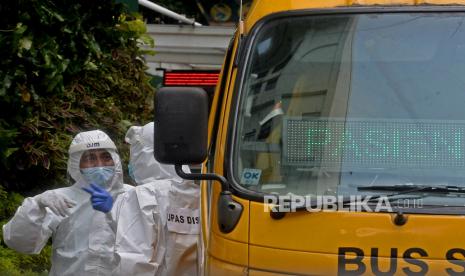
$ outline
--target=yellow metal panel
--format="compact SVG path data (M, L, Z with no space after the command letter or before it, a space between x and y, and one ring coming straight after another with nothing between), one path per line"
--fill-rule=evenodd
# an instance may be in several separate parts
M358 212L324 212L310 213L306 211L288 214L280 220L273 220L268 213L264 212L263 204L251 201L250 208L250 243L254 245L291 250L337 254L340 247L357 247L368 253L373 248L379 248L379 256L390 256L390 248L397 248L400 254L410 248L417 247L424 249L428 254L427 259L444 259L448 250L456 247L465 248L465 235L462 234L465 227L465 220L463 216L432 215L417 215L409 214L407 223L402 226L398 226L393 223L394 214Z
M390 6L395 6L404 5L408 6L429 4L430 5L465 5L465 0L388 0L289 0L273 1L272 6L268 0L258 0L254 2L248 14L245 23L245 32L248 33L256 22L267 15L274 13L294 10L315 9L321 9L342 7L355 6L373 6L377 5Z
M217 223L218 219L217 207L219 195L221 191L221 187L219 183L215 183L212 188L211 217L209 228L208 259L207 270L212 275L229 275L230 272L232 276L238 271L242 272L244 267L248 267L249 215L249 201L244 199L234 197L235 200L243 206L243 211L240 220L232 232L226 234L221 232ZM216 144L214 172L223 176L224 157L227 146L226 141L228 129L228 122L233 88L236 75L236 71L231 68L230 73L224 77L228 77L224 91L216 91L224 94L223 100L218 107L221 111L219 121L218 136L218 140ZM237 40L236 40L232 57L234 57L237 46ZM219 273L220 270L225 273ZM220 264L217 260L221 260ZM225 262L229 264L221 263Z
M231 61L228 68L222 67L215 90L209 117L208 127L209 131L208 136L208 141L209 145L213 135L212 131L215 119L218 115L218 109L223 107L219 105L224 103L219 103L219 99L222 94L228 93L228 89L231 79L229 74L231 71L233 66L233 62ZM235 39L233 47L233 51L232 56L233 57L236 51L237 47L237 39ZM225 77L226 79L226 84L223 92L220 88L222 82ZM227 53L223 62L224 65L226 62Z
M221 261L215 258L209 258L209 266L207 275L216 276L214 275L229 276L243 276L247 275L247 267L243 266L239 266L224 262Z
M219 81L227 77L225 86L223 91L219 91L219 84L216 88L211 110L209 121L209 139L211 139L211 132L213 127L215 116L219 116L218 139L216 144L214 172L223 176L224 153L226 149L225 144L227 132L227 123L229 108L225 105L230 104L233 82L237 73L231 73L233 70L233 63L231 60L230 65L227 71L223 68ZM219 235L223 235L219 229L217 222L217 207L218 197L221 190L221 187L219 183L215 181L212 188L211 219L207 228L208 219L207 212L202 212L202 217L206 223L202 225L204 232L213 231ZM249 201L237 198L236 200L244 207L242 216L239 224L232 232L228 234L226 238L243 242L248 242L248 202ZM208 205L207 190L208 181L204 181L202 184L202 207L205 211ZM237 47L237 38L235 40L231 57L234 58ZM219 101L220 92L223 94L223 99L221 103ZM205 166L202 171L207 172ZM207 239L206 234L203 238ZM218 110L223 110L223 112L219 112Z
M418 1L406 0L379 0L375 1L369 0L353 0L351 4L354 5L361 5L365 6L374 5L383 5L387 6L394 5L414 5L418 4L416 2Z
M409 272L417 272L424 271L419 275L447 275L447 271L453 271L459 273L463 273L463 265L454 264L446 260L428 259L424 259L414 260L414 262L421 262L421 265L411 263L402 258L393 259L384 257L373 259L367 256L363 257L360 262L363 264L348 264L338 269L338 255L332 254L302 252L276 249L263 247L250 246L250 275L276 275L278 274L257 273L253 270L261 270L278 273L306 275L346 275L348 271L358 270L362 273L352 275L380 275L374 272L388 272L391 268L395 273L395 275L409 275ZM464 274L455 274L459 276Z
M247 243L243 243L230 240L224 238L223 236L215 234L211 234L210 239L210 246L208 250L209 256L210 256L228 263L245 266L247 266L248 262L248 247Z
M273 272L292 273L322 275L337 275L337 270L338 264L337 255L327 254L320 254L304 252L283 250L263 247L251 246L250 249L250 269L259 269Z
M222 68L218 79L218 83L215 89L214 95L211 106L210 110L208 126L208 145L210 145L213 134L212 133L215 121L217 116L223 116L223 112L219 112L218 109L222 109L224 104L227 97L228 89L229 85L231 81L230 72L232 71L233 63L234 62L230 62L229 68ZM208 245L208 233L210 230L210 222L208 219L208 194L207 190L209 189L208 186L210 181L202 181L201 192L201 215L203 223L202 224L202 237L204 242ZM236 52L237 46L237 38L233 45L233 49L232 58ZM221 84L224 78L226 78L226 84L222 91L221 89ZM202 172L209 173L206 168L206 161L203 165ZM222 118L220 118L218 132L221 132L222 125L221 124ZM219 103L220 96L224 94L223 102ZM217 164L223 162L222 158L221 160L217 160ZM212 204L213 211L216 212L217 211L213 208L217 205ZM223 63L224 65L226 60L227 55L225 55L225 59Z
M222 79L228 77L224 75L225 73L225 68L222 68L219 76L217 85L215 89L214 95L211 106L210 111L208 125L208 143L209 145L213 135L212 131L216 116L217 116L218 110L218 103L220 96L220 94L224 93L224 91L220 91L220 84L222 81ZM225 61L223 61L224 65Z
M210 230L211 232L224 237L224 238L240 242L246 243L248 242L249 222L249 201L238 197L233 197L235 201L239 203L243 206L243 210L239 222L236 226L233 231L227 234L222 233L219 228L218 221L217 205L219 195L221 188L217 185L215 185L213 190L212 203L212 212Z
M278 276L289 275L293 275L291 274L285 273L287 274L273 272L265 271L261 270L249 269L249 271L248 275L251 276Z
M445 259L445 253L452 248L465 248L465 235L461 234L465 224L463 217L451 216L409 215L407 224L403 226L393 225L393 214L336 212L332 213L311 213L304 212L289 214L281 220L273 220L263 209L263 204L235 198L245 207L238 226L229 234L220 233L217 223L217 201L221 186L215 184L213 188L212 207L212 218L209 228L210 234L208 248L209 257L207 270L212 275L241 275L250 261L250 275L271 275L276 272L329 275L338 273L338 252L340 247L357 247L365 253L364 260L367 275L373 274L373 262L376 261L382 271L387 270L393 259L382 257L372 261L369 257L373 248L377 248L379 256L389 256L392 248L396 248L398 255L396 272L400 274L405 269L413 269L418 268L402 259L402 254L410 248L423 248L428 254L426 258L429 275L444 274L447 267L459 272L464 270ZM386 5L449 4L449 1L407 0L390 1L386 0L369 1L361 0L290 0L288 1L275 1L272 5L267 1L256 1L250 11L246 24L246 32L262 17L272 13L300 9L316 9L355 5ZM226 93L222 103L215 102L213 107L221 112L218 143L216 145L215 166L214 171L219 174L224 174L223 169L226 147L226 141L236 69L232 73L222 76L228 78L225 91L216 91L216 93ZM250 215L250 247L248 247L249 237L249 213ZM465 1L455 1L454 3L464 4ZM210 129L213 122L210 117ZM207 226L203 225L203 229L207 231ZM459 254L458 258L465 258Z
M435 5L465 5L465 1L461 0L454 1L448 0L418 0L416 1L418 5L424 4Z
M208 219L208 185L206 181L202 181L201 184L201 209L200 207L201 213L201 228L202 242L204 243L203 247L206 248L208 247L210 223Z
M227 136L228 130L228 123L231 106L231 102L233 97L232 94L234 90L234 82L236 78L237 69L233 69L229 77L228 84L228 90L224 92L227 93L226 94L223 100L220 119L220 126L218 131L219 139L219 143L217 143L216 153L215 158L215 172L219 174L223 175L224 158L227 146L226 145ZM235 48L237 49L237 44Z
M228 131L228 127L229 115L232 98L232 94L234 90L234 81L237 73L235 69L231 69L231 73L228 77L227 83L225 91L221 91L225 94L219 110L223 110L220 116L220 123L218 131L218 142L216 145L216 150L214 172L221 175L224 175L223 169L225 154L227 146L226 143ZM222 187L216 182L213 187L212 194L212 210L210 230L218 235L223 235L225 238L241 242L248 243L249 217L249 201L240 198L234 197L235 200L243 206L243 211L239 223L231 233L223 234L220 230L217 221L217 207L218 197ZM237 41L236 41L232 57L234 57L237 46Z

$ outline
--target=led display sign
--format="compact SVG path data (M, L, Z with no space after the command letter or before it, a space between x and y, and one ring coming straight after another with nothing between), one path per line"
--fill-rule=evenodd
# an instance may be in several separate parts
M284 149L284 163L288 165L321 166L358 166L374 168L397 167L421 168L430 167L465 167L465 147L464 143L465 121L427 121L393 120L353 120L317 119L285 118L283 139Z

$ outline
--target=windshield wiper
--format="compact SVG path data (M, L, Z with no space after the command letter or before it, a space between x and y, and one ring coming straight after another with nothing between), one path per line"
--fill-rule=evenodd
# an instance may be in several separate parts
M396 193L388 195L389 197L404 194L417 192L438 193L446 193L444 194L453 193L461 193L465 194L465 187L451 186L439 186L417 185L413 185L404 184L400 185L384 185L366 186L358 187L357 190L360 191L371 191L378 192L376 191L397 192Z
M389 201L397 199L396 196L418 192L435 193L447 194L454 193L458 193L465 194L465 187L451 186L435 186L421 185L404 184L400 185L384 185L364 186L356 188L359 191L372 191L376 192L378 191L395 192L383 195L376 195L371 197L368 202L372 202L382 197L387 198ZM270 211L270 214L273 218L278 219L283 218L286 212L274 211ZM309 208L315 209L318 206L314 205L310 205L306 206L300 206L293 209L295 211L301 211L306 210ZM341 202L342 206L352 203L352 199L348 199ZM280 202L277 207L279 207L279 204L283 204L285 202Z
M274 219L280 219L284 217L286 213L293 212L303 211L311 209L314 210L322 207L321 202L319 206L317 199L317 204L311 204L302 206L298 206L290 207L291 201L284 200L280 201L279 200L276 206L270 210L270 216ZM340 206L344 207L348 205L353 203L354 198L350 196L343 196L347 198L339 202L334 202L337 206L335 207L339 208ZM361 196L358 200L363 200L368 197L369 199L365 202L369 203L374 200L378 199L382 197L390 197L389 195ZM284 205L288 205L287 206L289 210L287 211L280 211ZM320 210L323 211L323 209Z

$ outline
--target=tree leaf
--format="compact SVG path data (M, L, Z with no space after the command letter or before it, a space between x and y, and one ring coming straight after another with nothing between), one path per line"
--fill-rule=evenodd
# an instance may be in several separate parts
M7 148L4 153L5 158L8 158L10 156L20 148Z
M22 34L27 30L27 26L26 26L22 24L24 23L20 22L18 23L17 23L15 32L17 35L21 35Z
M31 95L25 88L23 91L22 89L21 95L22 101L27 103L30 102L31 96Z
M25 37L19 40L21 41L19 42L20 46L20 50L30 50L32 45L32 41L30 37Z
M95 71L98 70L97 64L96 66L95 63L94 63L90 61L89 61L85 63L84 68L87 70Z

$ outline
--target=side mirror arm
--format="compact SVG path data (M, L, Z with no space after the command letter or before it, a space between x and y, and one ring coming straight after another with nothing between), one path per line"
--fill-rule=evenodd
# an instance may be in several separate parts
M223 233L230 233L235 227L239 221L243 210L243 206L239 203L233 200L231 192L229 190L229 184L226 178L220 175L211 173L205 174L192 173L186 174L182 169L182 165L177 164L175 167L176 172L181 178L191 180L215 180L221 183L222 190L218 199L218 225L220 229Z
M185 173L182 169L182 165L178 164L175 165L175 170L178 175L179 176L184 179L193 180L215 180L221 183L222 191L229 191L229 184L226 178L220 175L216 174L209 173L205 174L197 173L188 173L190 174Z

